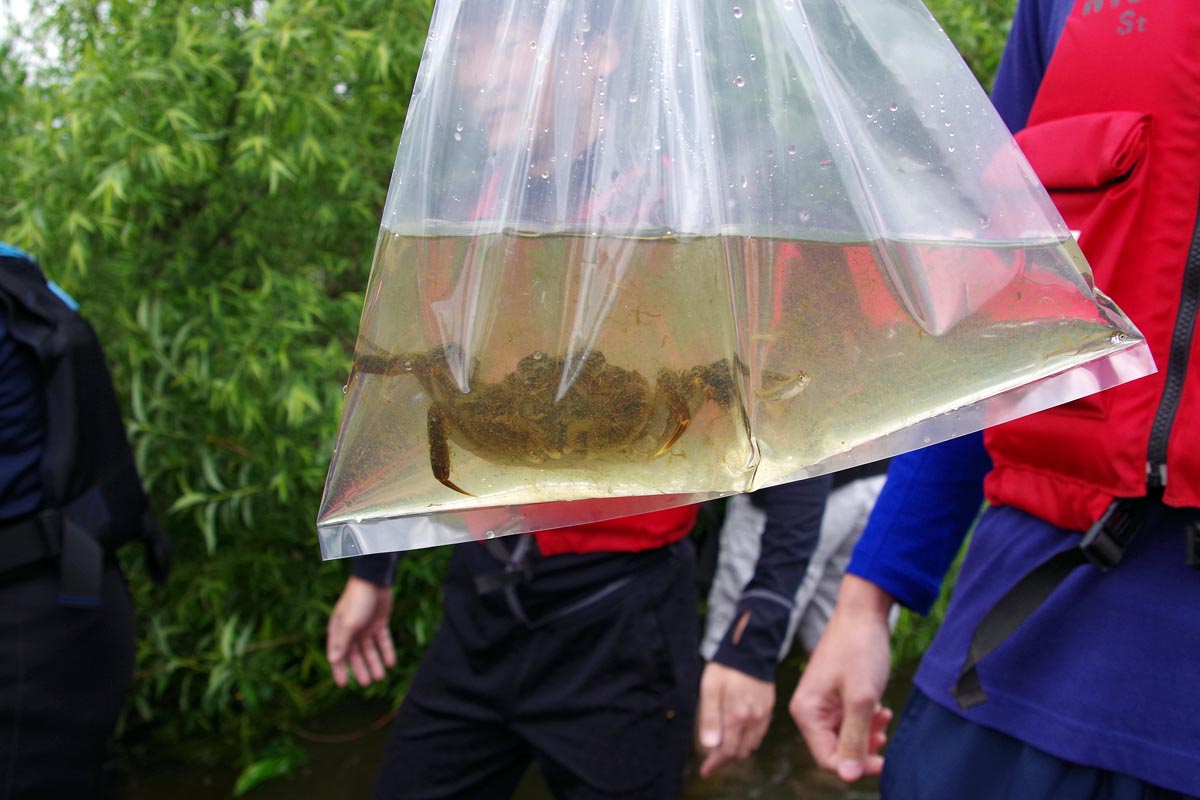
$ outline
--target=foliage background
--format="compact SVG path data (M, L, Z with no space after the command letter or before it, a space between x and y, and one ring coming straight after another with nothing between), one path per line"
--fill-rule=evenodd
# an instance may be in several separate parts
M128 0L32 0L26 13L0 30L0 238L34 253L56 280L77 297L105 343L142 475L175 545L175 571L166 588L151 587L135 554L126 554L140 620L137 680L123 727L126 737L151 724L156 737L177 741L236 741L250 780L286 769L300 756L288 743L291 731L338 698L323 659L323 624L345 578L344 565L319 562L312 526L327 464L382 203L433 0L209 0L205 3ZM396 696L437 620L437 582L446 553L433 550L402 561L395 623L402 670L366 694ZM995 70L1014 0L929 0L929 5L985 87ZM898 653L918 652L931 623L904 620Z

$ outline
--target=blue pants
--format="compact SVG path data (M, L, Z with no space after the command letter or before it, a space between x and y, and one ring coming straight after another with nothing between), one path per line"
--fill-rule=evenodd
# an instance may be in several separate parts
M691 744L699 675L698 620L694 582L694 554L686 540L664 550L610 557L624 573L619 591L590 593L597 601L584 603L568 584L537 593L541 602L516 615L498 594L479 594L463 548L452 559L445 587L445 618L420 665L393 726L374 791L376 799L509 798L528 767L535 760L556 797L667 800L680 795Z
M1188 800L1185 795L1161 789L1133 777L1064 761L1002 733L970 722L935 702L914 687L885 755L885 769L880 783L883 800L946 800L953 797L975 800Z

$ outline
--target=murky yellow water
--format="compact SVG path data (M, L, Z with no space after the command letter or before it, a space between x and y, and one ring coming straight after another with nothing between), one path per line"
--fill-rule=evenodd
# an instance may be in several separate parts
M908 242L838 244L741 237L630 239L570 236L401 237L384 232L373 269L344 414L321 513L322 523L597 496L748 490L779 482L810 464L1007 387L1062 370L1124 336L1091 300L1073 241L994 247Z

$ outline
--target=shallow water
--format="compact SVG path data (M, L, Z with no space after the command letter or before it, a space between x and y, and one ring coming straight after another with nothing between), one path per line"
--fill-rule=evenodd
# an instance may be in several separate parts
M729 766L718 776L702 781L693 768L683 796L684 800L779 800L798 798L809 800L879 800L877 781L868 779L850 787L816 768L785 708L798 676L797 666L789 661L781 667L778 682L778 702L772 725L761 748L746 762ZM291 776L266 782L244 795L259 800L342 800L369 797L377 763L382 755L391 714L387 708L352 699L324 718L311 721L300 737L310 761ZM194 800L231 797L238 769L216 769L133 746L120 750L111 768L109 800ZM513 800L553 800L536 770L531 770L520 786ZM898 677L889 692L889 701L898 714L909 689L909 680Z

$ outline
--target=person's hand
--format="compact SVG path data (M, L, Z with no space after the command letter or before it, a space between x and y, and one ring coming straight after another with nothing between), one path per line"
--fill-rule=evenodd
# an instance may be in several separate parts
M392 589L352 576L348 581L330 616L327 632L327 658L331 667L334 681L340 687L348 683L347 663L358 684L366 686L385 677L385 669L395 666L396 661L394 645L388 626L392 605Z
M890 668L890 631L887 618L893 599L876 585L848 573L844 579L835 611L809 660L788 708L818 766L835 773L844 781L853 783L865 775L879 775L883 767L883 757L879 752L886 740L886 727L893 713L880 705Z
M733 760L747 758L761 743L769 725L775 702L775 683L759 680L740 671L711 661L705 667L701 681L698 715L698 732L699 746L704 758L700 768L701 777L707 778L723 765Z

